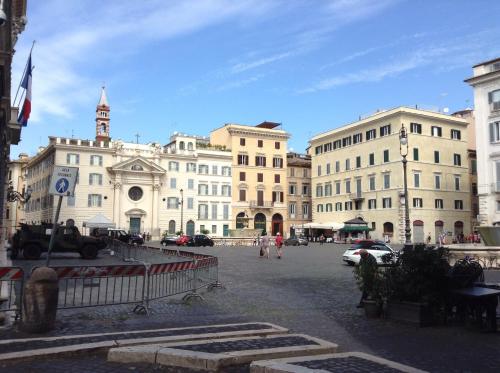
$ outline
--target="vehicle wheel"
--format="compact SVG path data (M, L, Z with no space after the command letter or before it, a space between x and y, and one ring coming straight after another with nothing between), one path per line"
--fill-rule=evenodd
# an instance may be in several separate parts
M356 264L354 262L348 261L346 262L348 266L353 266Z
M23 257L28 260L35 260L39 259L41 254L41 250L39 246L35 244L29 244L23 247Z
M81 252L83 259L94 259L97 257L98 253L98 248L93 245L86 245L88 246L84 246Z
M299 246L299 243L295 243L294 246Z
M166 241L164 241L160 244L162 244L162 246L167 246L167 245Z

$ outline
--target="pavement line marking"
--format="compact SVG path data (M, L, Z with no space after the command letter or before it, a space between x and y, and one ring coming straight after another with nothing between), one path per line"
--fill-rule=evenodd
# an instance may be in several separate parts
M98 336L110 335L109 336L125 334L135 334L153 332L173 331L180 330L185 330L203 328L209 328L239 326L254 324L258 324L265 325L269 326L269 329L274 329L279 330L286 333L288 329L282 327L271 323L263 322L249 322L245 323L222 324L210 325L203 325L186 327L172 328L152 329L128 331L116 332L100 333L77 335L71 335L48 337L27 338L0 340L0 344L6 344L18 342L43 341L47 341L67 339L80 338L88 338Z
M293 363L302 362L313 361L340 358L356 357L386 366L407 373L428 373L425 371L421 370L373 355L361 352L346 352L342 353L338 353L322 355L286 358L257 361L252 362L250 366L250 373L311 373L330 372L325 370L308 368L303 366L295 365Z
M223 324L226 325L235 325L262 324L270 326L266 329L254 329L196 334L190 334L163 336L156 337L118 340L113 340L85 343L81 343L72 345L20 351L4 353L0 354L0 361L4 361L39 356L55 355L80 351L125 346L131 346L139 344L149 344L164 343L176 345L188 341L205 340L218 340L230 337L237 338L258 336L254 338L261 338L262 336L286 333L287 329L268 323L245 323L243 324ZM163 329L166 330L194 329L191 327L185 328Z
M217 340L203 340L161 344L111 348L108 353L108 361L124 363L136 363L143 362L155 364L216 371L224 366L240 365L264 358L267 359L330 353L337 352L338 345L333 343L303 334L282 334L264 337L256 336L241 338L225 338ZM312 343L308 344L274 347L265 347L257 349L239 350L229 351L217 353L211 353L202 351L182 350L183 346L220 343L235 341L269 340L284 337L300 337L308 340Z

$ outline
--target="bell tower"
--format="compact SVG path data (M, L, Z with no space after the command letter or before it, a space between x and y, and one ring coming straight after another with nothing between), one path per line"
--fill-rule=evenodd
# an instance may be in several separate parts
M109 116L110 112L110 108L107 100L105 88L103 85L101 92L101 95L98 103L96 109L96 141L110 141L110 118Z

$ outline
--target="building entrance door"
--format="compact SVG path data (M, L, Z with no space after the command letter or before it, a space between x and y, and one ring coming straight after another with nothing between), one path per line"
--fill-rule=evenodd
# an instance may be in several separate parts
M140 234L141 230L141 218L137 217L131 217L130 220L130 225L129 229L131 234Z

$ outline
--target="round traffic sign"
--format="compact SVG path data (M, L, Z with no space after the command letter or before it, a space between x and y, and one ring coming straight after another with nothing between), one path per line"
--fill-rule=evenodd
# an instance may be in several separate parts
M57 193L66 193L69 187L69 181L65 178L62 178L58 179L55 185L55 190L56 188Z

